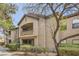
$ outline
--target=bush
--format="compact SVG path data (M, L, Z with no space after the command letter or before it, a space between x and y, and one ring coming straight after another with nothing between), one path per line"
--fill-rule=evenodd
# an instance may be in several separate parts
M9 44L5 46L8 48L12 51L16 51L17 49L17 45L15 44Z
M60 55L73 56L79 56L79 48L73 48L61 47L63 48L59 48L59 51Z
M28 52L26 51L32 52L36 52L40 53L43 52L47 52L49 50L47 48L43 48L34 46L28 45L21 45L20 49L21 51L25 51Z
M44 48L38 47L33 47L33 51L34 51L39 53L44 52Z
M61 43L59 49L59 51L60 55L64 55L71 56L79 56L79 44L74 44L66 43L68 44L64 43Z
M60 47L70 47L79 48L79 44L72 44L66 43L62 43L61 42Z
M43 48L43 52L48 52L49 51L48 48Z
M32 46L30 45L21 45L20 48L21 51L31 51L32 50Z

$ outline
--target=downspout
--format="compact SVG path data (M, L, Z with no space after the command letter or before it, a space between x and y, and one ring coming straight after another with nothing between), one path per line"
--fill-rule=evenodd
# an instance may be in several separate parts
M18 47L20 50L20 44L19 33L19 27L17 28L18 36L17 34L18 38Z

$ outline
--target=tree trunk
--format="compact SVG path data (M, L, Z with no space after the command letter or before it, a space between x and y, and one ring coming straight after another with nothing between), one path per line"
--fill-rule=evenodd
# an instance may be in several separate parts
M57 42L55 36L53 38L55 46L56 52L57 52L57 56L59 56L59 50L57 44Z
M56 36L59 29L59 19L56 14L55 10L52 8L53 4L49 3L48 4L52 12L55 17L55 19L57 23L57 25L53 35L52 36L52 37L54 41L55 47L57 54L57 56L59 56L59 52L57 44Z

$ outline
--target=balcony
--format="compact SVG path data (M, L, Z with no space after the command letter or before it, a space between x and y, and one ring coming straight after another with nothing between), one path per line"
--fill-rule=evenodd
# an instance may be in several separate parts
M32 35L33 33L33 23L30 23L26 24L22 26L22 30L21 35Z

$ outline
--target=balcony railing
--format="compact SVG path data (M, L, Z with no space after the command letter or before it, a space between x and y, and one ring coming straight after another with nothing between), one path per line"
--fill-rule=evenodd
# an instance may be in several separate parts
M22 31L22 35L29 35L33 34L33 30L29 30L31 31Z

